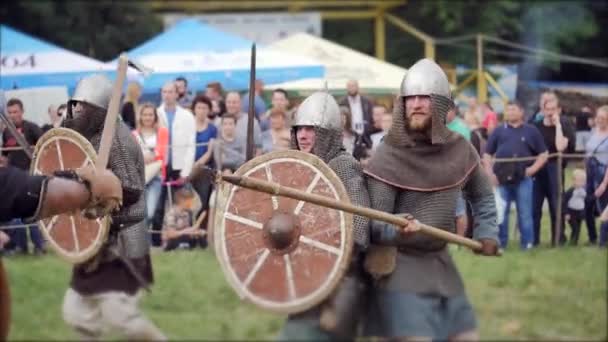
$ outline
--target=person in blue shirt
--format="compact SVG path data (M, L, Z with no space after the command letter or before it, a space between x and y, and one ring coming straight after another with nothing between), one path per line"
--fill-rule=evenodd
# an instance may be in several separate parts
M547 148L542 136L536 127L524 122L524 114L522 105L516 101L510 101L507 105L505 112L505 123L497 127L492 133L488 139L483 159L486 170L496 186L498 186L499 193L506 204L504 210L503 222L499 226L499 236L501 247L506 248L508 241L509 213L511 201L515 201L517 210L518 225L520 230L520 247L525 250L532 248L534 239L533 230L533 182L532 178L542 167L546 163L548 156ZM502 158L536 157L527 161L503 162L492 163L492 157Z
M192 102L191 108L195 117L196 127L196 140L195 165L200 167L205 166L214 167L213 162L213 150L212 145L218 134L218 129L210 122L209 118L212 108L212 103L210 99L203 95L198 95ZM203 211L208 209L209 198L212 190L212 185L211 180L204 177L198 181L192 183L199 196L201 203L201 208L196 215L197 218ZM202 247L206 247L206 238L201 239ZM202 230L207 226L204 220L201 225Z

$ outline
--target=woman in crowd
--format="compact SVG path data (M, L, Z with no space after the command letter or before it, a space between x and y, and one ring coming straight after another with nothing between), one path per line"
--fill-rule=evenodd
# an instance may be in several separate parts
M217 136L218 132L217 127L213 124L209 118L212 108L212 103L210 99L203 95L198 95L193 101L191 107L193 113L195 117L196 129L196 139L195 166L204 165L214 168L212 157L213 151L212 145ZM201 201L201 208L195 217L198 217L202 212L207 210L209 198L212 188L211 180L204 178L192 183ZM205 220L200 227L206 227Z
M141 145L146 167L146 180L147 182L145 190L146 210L146 225L150 225L157 207L163 182L166 176L166 159L167 155L169 134L167 128L159 125L159 119L156 107L153 103L145 103L140 106L138 128L133 131L136 138Z
M586 222L590 244L595 244L597 237L595 226L595 217L605 209L608 204L608 143L608 105L604 105L597 109L595 121L596 126L589 139L585 148L587 155L586 163L587 179L587 185L586 192L591 195L586 205ZM600 235L599 242L600 246L606 246L608 230L608 222L602 222L600 229Z
M285 150L289 148L291 138L289 129L286 128L286 112L280 109L275 108L270 110L269 118L270 124L270 128L262 133L263 153L280 150Z
M360 135L352 129L352 118L350 110L347 106L340 106L341 116L342 114L343 134L343 144L347 152L353 155L355 159L359 160L367 154L366 151L367 149L371 149L372 145L371 139L365 135Z

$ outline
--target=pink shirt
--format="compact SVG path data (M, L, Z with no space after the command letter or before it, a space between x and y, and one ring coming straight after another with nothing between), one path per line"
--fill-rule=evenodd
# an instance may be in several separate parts
M484 128L489 129L489 127L495 128L498 124L498 120L497 115L495 112L489 111L485 111L485 116L483 120L482 125Z

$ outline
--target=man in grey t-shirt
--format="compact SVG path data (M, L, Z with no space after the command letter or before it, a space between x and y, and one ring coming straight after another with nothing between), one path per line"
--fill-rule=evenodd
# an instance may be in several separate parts
M234 116L236 120L235 134L238 139L243 145L243 150L246 150L248 119L248 114L241 112L241 98L239 93L235 92L229 92L226 96L226 112L224 115L228 114ZM262 135L258 121L255 119L253 133L254 137L255 151L255 156L262 154Z

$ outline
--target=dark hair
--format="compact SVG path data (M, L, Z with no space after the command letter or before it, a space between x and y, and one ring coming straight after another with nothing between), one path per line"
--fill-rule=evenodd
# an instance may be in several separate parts
M188 83L188 82L186 78L182 76L180 76L176 78L175 81L180 81L184 82L184 83L187 87Z
M220 82L211 82L206 85L206 88L212 88L220 94L222 94L223 91L222 86Z
M189 187L185 186L176 191L175 195L175 199L176 203L181 203L181 201L190 199L194 198L194 194L193 190Z
M23 112L23 105L22 101L16 98L10 98L6 105L7 108L11 106L18 105Z
M341 116L343 113L345 116L345 121L343 127L344 130L349 132L350 134L354 133L352 129L352 114L349 107L345 105L340 105L342 106L339 106Z
M124 122L132 129L136 128L136 116L134 104L130 102L126 102L122 107L120 114Z
M225 114L221 116L222 124L225 119L233 119L236 125L237 120L236 116L232 114L225 112L227 113L223 113Z
M524 108L521 102L517 100L510 100L507 102L507 106L512 105L514 105L520 108L520 110L524 110L522 109Z
M547 99L543 102L542 107L543 110L549 103L554 102L558 108L561 108L559 101L559 99L556 95L555 98L551 99Z
M207 105L209 109L209 111L212 111L213 106L211 101L207 96L203 95L197 95L192 102L191 107L192 113L195 114L195 110L196 104L201 103L203 103Z
M273 93L280 93L284 94L285 98L288 99L289 97L287 91L283 90L285 89L279 88L277 88L273 90Z

